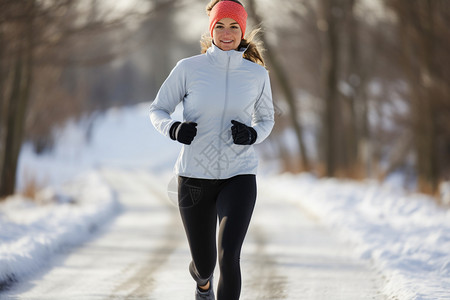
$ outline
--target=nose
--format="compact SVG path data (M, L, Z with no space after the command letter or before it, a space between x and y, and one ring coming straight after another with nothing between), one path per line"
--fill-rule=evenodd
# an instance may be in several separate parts
M231 34L231 29L229 28L225 28L224 33L225 34Z

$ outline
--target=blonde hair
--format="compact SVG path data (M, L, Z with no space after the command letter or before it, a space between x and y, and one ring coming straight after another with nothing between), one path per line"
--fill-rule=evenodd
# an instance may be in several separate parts
M244 58L260 65L265 66L265 63L262 54L264 51L263 43L255 38L261 29L262 28L257 28L252 30L249 34L244 37L241 41L239 48L247 48L243 55ZM200 42L201 46L201 53L205 53L212 45L212 38L208 32L202 35ZM206 12L208 16L209 16L212 9L218 2L223 1L232 1L237 3L243 6L238 0L211 0L206 7Z

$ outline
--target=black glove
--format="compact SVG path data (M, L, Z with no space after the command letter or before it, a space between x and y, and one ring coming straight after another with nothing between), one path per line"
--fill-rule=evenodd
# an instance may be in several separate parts
M190 145L197 133L197 123L193 122L175 122L171 127L169 132L171 140L176 140L183 144Z
M251 127L247 126L244 124L234 120L230 121L233 125L231 128L234 143L240 145L249 145L254 144L257 138L257 134L255 130Z

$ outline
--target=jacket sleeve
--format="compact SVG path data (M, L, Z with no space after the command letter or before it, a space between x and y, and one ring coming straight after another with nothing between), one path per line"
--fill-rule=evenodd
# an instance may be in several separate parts
M269 76L267 71L265 71L265 75L261 93L259 97L255 103L255 106L252 118L252 126L257 133L257 138L255 144L261 143L263 141L268 137L274 125L274 110L272 98L272 94Z
M186 94L186 78L182 61L179 61L162 85L154 101L150 106L150 119L154 127L162 134L168 137L171 126L177 121L171 118L171 114L175 111L176 106L181 102Z

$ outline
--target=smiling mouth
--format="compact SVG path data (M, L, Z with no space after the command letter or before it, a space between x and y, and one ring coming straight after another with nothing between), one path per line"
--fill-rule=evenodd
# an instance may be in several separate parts
M220 42L225 43L231 43L234 41L230 40L223 40Z

